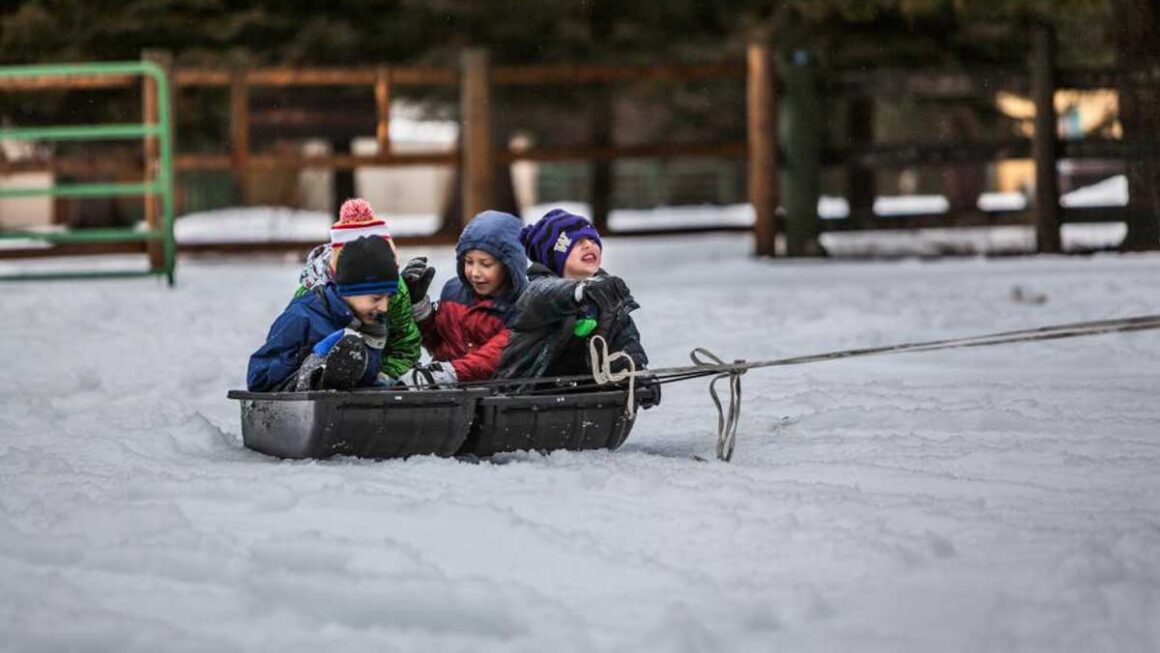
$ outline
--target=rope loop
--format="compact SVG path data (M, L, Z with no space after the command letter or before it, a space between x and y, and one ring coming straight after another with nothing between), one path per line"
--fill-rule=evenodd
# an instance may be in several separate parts
M735 360L729 371L716 375L710 382L709 391L718 413L717 446L717 456L719 460L730 462L734 448L736 433L740 417L741 399L741 383L740 378L748 369L744 360ZM723 367L728 365L723 359L705 348L695 348L689 353L694 366L712 366ZM729 396L728 411L723 410L722 403L715 386L717 382L728 378Z
M593 335L589 340L589 357L593 379L599 385L603 385L628 380L627 400L624 414L630 419L634 419L636 407L634 378L636 374L636 368L635 361L624 351L610 352L606 339L599 335ZM627 363L627 369L617 372L611 370L612 361L623 360Z

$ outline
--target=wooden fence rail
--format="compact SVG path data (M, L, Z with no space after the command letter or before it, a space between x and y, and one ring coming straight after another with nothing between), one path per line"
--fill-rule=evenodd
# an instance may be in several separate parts
M177 153L174 166L178 175L196 171L230 171L247 202L253 173L267 170L298 170L310 168L350 171L366 166L442 165L463 168L463 221L491 202L495 166L516 162L609 161L636 158L710 157L747 158L748 197L755 210L755 252L770 256L779 230L793 234L790 253L804 253L800 240L829 230L1035 224L1039 251L1059 251L1059 224L1072 221L1123 220L1127 212L1122 207L1102 210L1060 208L1056 165L1061 158L1139 159L1160 157L1160 139L1141 143L1096 138L1062 142L1056 135L1053 102L1056 90L1112 88L1123 79L1116 70L1057 70L1052 35L1046 28L1035 28L1033 52L1026 67L943 71L881 70L829 73L823 86L827 107L842 98L851 98L850 142L842 148L824 144L823 137L804 151L791 139L803 137L799 129L778 137L778 106L793 106L795 94L812 82L794 77L768 41L751 43L746 60L704 64L635 66L603 65L492 66L483 52L468 52L459 68L385 65L344 68L260 68L228 70L172 66L163 55L146 55L168 68L176 89L225 88L229 96L229 144L226 153ZM602 84L640 82L681 83L730 79L747 85L747 142L660 143L639 145L608 144L509 149L492 142L491 93L492 86ZM275 155L253 151L251 92L255 87L366 87L374 102L374 124L366 127L378 144L377 154ZM1037 171L1035 200L1030 209L1005 212L974 211L926 216L875 216L872 211L874 170L895 168L986 162L1014 158L1034 158ZM1037 109L1033 137L986 142L875 142L871 126L875 101L903 96L950 100L992 96L1003 90L1032 96ZM395 152L390 139L390 106L400 86L459 87L463 150L448 152ZM142 162L132 157L64 157L43 160L0 162L0 174L44 170L60 174L135 174ZM845 167L850 179L850 218L820 221L816 212L817 176L824 167ZM0 91L127 88L139 82L130 76L91 78L0 80ZM1160 68L1132 72L1131 84L1160 85ZM775 210L787 201L797 208L778 225ZM820 116L810 116L806 129L819 129ZM281 118L309 123L311 114ZM789 152L798 168L786 166Z

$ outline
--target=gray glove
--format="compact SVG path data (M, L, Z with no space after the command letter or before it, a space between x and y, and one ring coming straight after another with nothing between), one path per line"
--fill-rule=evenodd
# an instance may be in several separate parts
M412 318L416 323L420 323L431 317L434 311L432 303L429 297L425 295L418 301L413 303L411 307Z
M450 387L458 383L457 375L451 363L433 362L426 365L418 364L405 376L409 385L424 388Z
M359 334L363 339L367 346L373 349L380 350L384 348L387 340L389 330L385 322L376 321L371 323L360 325L357 330Z

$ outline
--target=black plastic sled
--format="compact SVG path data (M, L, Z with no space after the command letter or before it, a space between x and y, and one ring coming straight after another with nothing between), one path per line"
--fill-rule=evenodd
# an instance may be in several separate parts
M606 390L602 391L555 395L525 396L491 396L479 401L472 430L462 452L484 457L497 453L525 450L543 451L560 450L617 449L627 438L635 421L624 414L628 395L625 390Z
M617 449L627 438L635 421L626 415L627 390L614 389L553 395L510 396L477 389L405 391L366 389L362 390L261 393L231 390L227 397L240 401L243 442L247 448L281 458L325 458L336 454L372 458L393 458L417 455L473 455L484 458L500 452L608 449ZM648 391L638 387L638 396Z
M435 390L420 392L373 390L258 393L237 390L228 392L228 398L240 400L243 441L245 446L259 452L283 458L325 458L336 454L373 458L388 458L430 454L449 456L456 454L466 439L472 424L477 402L489 393L484 390Z

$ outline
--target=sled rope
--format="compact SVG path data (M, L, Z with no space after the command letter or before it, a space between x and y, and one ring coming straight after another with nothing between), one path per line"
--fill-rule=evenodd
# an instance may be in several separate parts
M717 442L717 458L726 462L731 459L740 415L741 401L741 388L740 377L748 370L741 368L736 368L728 372L716 375L710 382L709 391L718 413ZM720 366L726 365L722 359L705 348L696 348L690 352L690 357L695 366L705 366L713 364ZM716 382L728 378L729 396L728 414L723 411L722 404L715 387ZM738 360L734 364L743 365L744 361Z
M621 372L614 378L606 374L598 375L596 360L597 349L592 346L593 377L599 385L645 375L655 375L662 384L711 376L709 391L718 413L717 444L717 458L724 461L731 460L740 413L741 391L740 376L751 369L812 363L863 356L915 352L922 352L1070 338L1160 329L1160 315L1145 316L1074 323L1004 332L993 334L836 351L826 353L760 361L726 363L718 356L703 347L691 351L692 366ZM714 385L723 378L729 381L729 405L726 411ZM608 348L601 338L604 365L600 371L608 369ZM633 384L629 381L630 403ZM613 356L626 354L616 351Z
M704 348L696 348L690 352L692 366L636 370L634 361L625 352L610 352L604 338L595 335L588 342L592 375L528 378L459 383L457 387L490 387L501 388L521 385L533 387L525 393L531 395L558 392L560 388L579 390L628 381L628 397L625 412L630 418L635 414L634 378L644 376L655 377L658 383L664 384L712 376L709 391L718 412L717 453L719 459L730 461L740 414L741 392L740 376L749 370L770 367L797 365L866 356L943 350L978 347L1160 329L1160 315L1142 316L1071 323L1003 332L993 334L851 349L810 355L747 362L741 360L729 363ZM727 410L715 388L716 383L728 378L730 396ZM628 362L628 369L617 372L611 371L611 363L622 358Z
M737 370L748 370L769 367L796 365L872 355L933 351L1098 335L1160 329L1160 315L1073 323L975 336L854 349L768 360L635 370L633 377L654 376L663 384L705 377ZM476 387L549 386L543 389L553 393L563 386L573 389L591 387L593 376L588 374L566 376L514 378L458 383L455 387Z
M606 339L599 335L594 335L589 340L589 358L594 381L599 385L603 385L628 380L627 398L625 410L625 414L630 420L634 419L636 407L635 398L635 384L632 380L636 373L635 361L629 355L622 351L610 353ZM625 360L628 368L619 372L612 372L611 365L614 360Z

